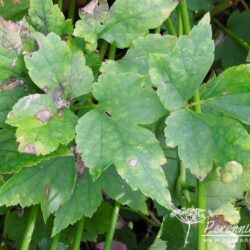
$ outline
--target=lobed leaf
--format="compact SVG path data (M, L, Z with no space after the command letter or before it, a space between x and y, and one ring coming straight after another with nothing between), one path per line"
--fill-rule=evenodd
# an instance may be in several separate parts
M37 52L33 52L31 57L26 55L25 60L25 64L29 71L29 74L31 78L37 86L47 92L55 92L55 95L61 95L63 99L71 98L83 95L89 93L91 90L93 79L92 71L85 64L85 58L81 50L77 49L74 45L68 44L60 39L60 37L53 33L50 33L47 37L37 33L36 35L36 39L39 45L39 49Z
M98 185L93 182L89 173L85 171L82 176L78 177L74 191L69 200L58 209L55 214L54 225L52 235L53 236L69 225L72 225L83 217L91 217L101 203L102 199L102 195L101 190Z
M0 187L0 205L13 206L19 204L24 207L41 203L44 218L47 219L50 214L54 212L69 199L75 185L75 164L74 157L69 156L68 156L54 158L46 161L43 161L32 167L24 169L14 175Z
M149 70L151 66L150 63L150 55L157 54L170 54L173 49L177 39L175 36L162 36L158 34L150 34L144 37L140 37L133 42L127 52L125 56L121 59L117 61L110 60L103 62L101 69L102 73L109 72L113 72L117 74L127 72L133 72L145 76L145 81L151 83L149 75Z
M117 0L112 6L108 13L103 15L96 17L95 10L91 10L86 16L86 9L84 19L77 22L74 34L86 38L87 42L90 42L95 45L98 38L102 38L110 43L114 44L116 47L121 48L129 47L132 41L136 38L144 35L148 33L149 29L153 29L161 25L168 17L173 10L177 5L177 1L167 0L159 0L155 1L151 0L129 0L125 1L121 0ZM91 2L93 6L97 1L94 0ZM94 16L89 19L89 14Z
M230 161L236 161L246 166L249 166L250 140L250 136L243 126L235 120L224 118L220 118L202 113L203 114L198 114L191 111L180 110L170 114L166 121L167 126L165 130L166 142L169 147L174 147L178 146L178 154L183 163L186 168L189 168L192 173L201 179L203 179L212 168L213 160L218 165L224 166L224 164Z
M226 70L217 77L212 78L208 83L202 86L201 90L202 106L205 112L211 112L215 113L215 111L220 115L221 113L229 115L234 117L244 123L250 125L250 84L249 86L250 78L250 65L241 65L239 66L233 67Z
M119 174L134 190L139 189L146 195L150 196L164 206L171 207L171 200L169 192L167 188L167 182L164 176L164 173L160 166L165 162L165 157L154 135L149 131L133 124L126 120L120 121L115 119L98 110L92 110L80 119L76 128L77 137L76 135L77 149L81 154L87 167L90 168L90 172L96 177L107 167L111 164L114 163Z
M17 127L16 133L17 141L20 143L18 149L21 152L39 155L45 155L56 150L59 144L66 144L73 140L75 136L74 130L77 122L77 116L72 112L64 107L57 106L64 102L60 100L54 100L50 95L34 94L22 98L15 104L12 110L9 114L6 123L11 125Z
M98 82L94 85L93 90L93 94L96 99L100 102L99 109L102 110L112 116L116 117L116 119L124 120L129 119L134 123L141 124L148 124L152 123L158 119L165 114L164 108L161 103L157 95L151 86L146 85L144 78L140 76L133 73L123 73L119 74L119 78L114 72L108 72L99 76Z
M189 36L181 36L176 43L176 44L171 53L167 54L151 55L151 60L152 60L150 72L151 80L158 88L157 92L166 109L171 110L175 110L184 106L185 102L193 96L195 91L197 90L204 79L213 62L214 44L212 38L212 33L210 23L209 25L210 19L207 14L198 24L197 26L193 28Z

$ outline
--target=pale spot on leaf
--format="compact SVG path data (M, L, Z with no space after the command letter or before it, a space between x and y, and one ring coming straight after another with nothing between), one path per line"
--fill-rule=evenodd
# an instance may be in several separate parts
M51 114L49 110L48 109L45 109L38 111L35 115L37 119L43 122L48 122L51 118Z
M27 144L24 149L24 152L30 154L36 154L36 152L35 145L33 144Z
M137 159L133 158L134 159L130 159L129 162L129 166L135 168L133 167L137 167L138 161Z

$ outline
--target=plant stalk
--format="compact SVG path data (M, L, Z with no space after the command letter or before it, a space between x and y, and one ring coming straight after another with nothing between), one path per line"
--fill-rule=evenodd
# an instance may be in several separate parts
M181 12L180 7L179 5L177 8L177 33L178 37L182 36L183 34L183 24Z
M114 206L114 208L111 220L111 224L109 228L109 230L107 234L106 240L104 248L104 250L110 250L111 248L114 234L117 221L119 214L120 208L120 204L119 204L116 202Z
M176 37L177 34L174 26L172 21L170 17L165 21L165 25L167 30L170 35L175 35Z
M84 227L85 218L83 217L82 219L78 221L76 225L75 236L73 243L72 250L80 250L81 241Z
M108 54L108 59L115 60L116 53L116 49L117 50L115 45L110 45L109 51Z
M30 212L27 225L24 236L23 237L21 246L20 250L28 250L31 241L35 226L37 218L39 207L37 206L33 206L30 211Z
M76 4L76 0L70 0L69 8L68 17L70 20L71 18L73 22L74 21L75 9Z
M108 43L104 40L103 39L101 46L99 54L100 61L101 63L104 59L108 48Z
M240 45L245 49L248 51L250 50L250 45L235 33L226 27L216 19L214 18L212 18L212 21L222 30L229 36L233 39Z
M199 208L205 211L206 209L206 191L205 182L203 181L199 181L198 179L197 184L197 190L198 208ZM182 15L183 25L185 34L187 35L189 34L191 30L188 12L187 4L186 0L181 0L180 5L180 7ZM204 241L203 236L206 223L205 220L204 220L197 224L198 230L198 235L197 233L198 241L198 250L205 250L206 246ZM194 95L193 100L196 104L194 106L194 111L198 113L201 113L200 95L199 90L197 90Z
M63 0L58 0L58 6L61 11L63 8Z
M50 250L57 250L58 249L58 245L60 237L60 233L56 234L51 240L51 243Z

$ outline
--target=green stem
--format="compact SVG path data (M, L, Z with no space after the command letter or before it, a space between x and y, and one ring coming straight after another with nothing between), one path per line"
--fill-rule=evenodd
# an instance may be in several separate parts
M60 233L56 234L51 240L51 243L50 250L57 250L58 249L58 245L60 237Z
M76 0L70 0L69 8L68 17L70 20L71 18L73 22L74 20L75 10Z
M235 33L226 27L216 19L214 18L212 18L212 21L222 30L233 39L240 45L245 49L249 51L250 49L250 45L245 41L241 38Z
M227 1L227 2L220 4L219 4L213 8L210 12L211 16L214 16L224 11L232 6L233 5L229 2L231 1Z
M120 207L120 203L119 205L116 201L114 208L111 220L111 222L108 233L107 234L106 240L104 248L104 250L110 250L112 245L112 242L114 234L117 221L119 215Z
M35 226L37 218L38 210L39 212L39 207L37 206L33 206L30 211L30 212L27 225L23 238L20 250L28 250L31 241Z
M186 201L184 196L183 198L183 186L185 185L186 179L186 170L182 163L180 161L179 168L179 174L176 185L176 190L178 198L180 202L182 208L186 207Z
M161 31L161 26L160 26L158 27L154 30L155 35L156 34L159 34Z
M206 209L206 191L205 182L203 181L199 181L198 179L197 184L198 193L197 191L198 204L198 208L199 208L205 211ZM188 12L186 0L181 0L180 5L182 16L183 23L185 34L187 35L190 33L191 29L190 25ZM206 225L206 221L201 221L203 222L198 223L198 235L197 233L198 239L198 250L205 250L206 246L203 238L204 230ZM200 95L199 90L197 90L194 95L193 100L196 104L194 107L194 111L198 113L201 113Z
M63 7L63 0L58 0L58 6L61 11Z
M170 35L175 35L176 37L177 34L174 26L172 21L170 17L165 21L165 25L167 30Z
M180 7L179 5L177 8L177 29L178 37L182 36L183 34L183 24L181 12Z
M198 201L198 208L199 208L205 211L206 209L206 191L205 182L203 181L198 181ZM204 221L201 222L197 224L198 238L198 250L206 250L206 244L204 241L203 235L205 234L206 223L205 220L205 216L203 213Z
M80 248L82 237L84 225L85 218L84 217L79 221L78 221L76 225L75 236L73 243L72 250L80 250Z
M104 40L103 39L101 46L99 54L100 60L101 63L104 59L108 48L108 43Z
M109 51L108 54L108 58L114 60L115 60L116 50L116 46L114 45L110 45Z
M181 0L179 5L182 17L184 32L187 36L190 33L191 29L190 24L188 11L187 4L186 0Z

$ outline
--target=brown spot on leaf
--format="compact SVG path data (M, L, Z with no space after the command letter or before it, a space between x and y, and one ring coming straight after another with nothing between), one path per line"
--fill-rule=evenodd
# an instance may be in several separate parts
M43 109L39 111L35 114L35 117L39 120L43 122L48 122L51 118L51 114L49 110L47 109Z
M76 164L76 168L78 176L78 177L82 176L83 172L84 172L85 166L83 161L80 155L77 151L75 146L73 146L72 149L71 149L75 156Z
M111 117L112 117L112 114L109 112L106 111L104 112L106 116Z
M9 85L5 86L1 89L0 88L0 93L4 91L9 91L13 89L14 88L19 85L23 85L24 82L21 80L11 79L8 84Z
M50 189L48 185L45 185L45 196L47 200L48 198L50 193Z
M27 144L24 149L24 152L30 154L36 154L36 152L35 145L33 144Z
M130 159L129 162L129 166L133 168L137 167L138 161L137 159L133 158L134 159Z

